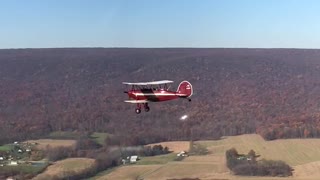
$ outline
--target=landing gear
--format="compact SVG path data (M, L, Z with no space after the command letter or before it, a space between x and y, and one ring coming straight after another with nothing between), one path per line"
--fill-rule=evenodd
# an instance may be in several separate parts
M135 110L136 114L140 114L141 112L141 110L142 108L140 103L138 103L136 109ZM149 112L150 110L150 106L149 108L148 103L143 103L143 105L145 112Z
M140 114L141 113L141 109L136 108L135 110L136 114Z
M135 110L136 114L140 114L141 112L141 104L138 103L136 109Z
M144 106L145 112L149 112L150 110L150 106L149 108L148 103L145 103Z

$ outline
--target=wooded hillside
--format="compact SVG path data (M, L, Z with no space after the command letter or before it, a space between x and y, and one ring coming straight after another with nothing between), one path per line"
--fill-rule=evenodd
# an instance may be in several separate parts
M276 49L143 49L117 48L113 49L95 48L72 48L70 49L38 49L0 50L0 142L10 141L43 135L53 131L61 130L94 131L118 134L122 137L130 137L129 143L138 144L148 143L164 140L205 139L213 139L225 135L234 135L248 133L260 133L267 139L302 137L320 137L320 50ZM176 81L171 88L175 90L182 79L192 82L194 90L194 95L191 102L181 99L162 103L154 103L150 104L151 111L147 113L143 112L138 115L134 113L135 105L123 103L128 98L123 92L125 88L122 81L133 82L159 80L167 79ZM189 117L185 122L178 119L186 113Z

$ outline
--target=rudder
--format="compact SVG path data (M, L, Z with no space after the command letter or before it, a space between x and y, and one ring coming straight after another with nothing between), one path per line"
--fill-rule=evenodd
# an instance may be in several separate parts
M187 81L182 81L179 85L177 91L177 92L180 96L187 97L191 97L193 93L193 91L191 83Z

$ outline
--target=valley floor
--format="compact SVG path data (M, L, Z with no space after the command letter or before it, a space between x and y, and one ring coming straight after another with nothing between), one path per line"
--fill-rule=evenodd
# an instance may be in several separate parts
M199 141L195 142L206 146L209 151L209 155L199 156L190 156L181 161L170 161L164 164L151 163L146 165L132 165L119 167L110 173L94 178L99 180L108 179L127 179L162 180L171 179L194 178L216 180L238 179L242 180L246 179L275 180L283 180L287 179L294 180L302 180L306 179L311 180L316 180L320 179L320 139L292 139L284 140L266 141L258 135L254 134L244 135L228 137L215 141ZM294 173L293 177L281 178L283 177L250 177L236 176L232 175L226 166L225 151L233 147L236 148L239 153L247 153L252 149L259 155L261 155L260 159L280 160L284 161L294 168ZM185 144L188 142L180 142Z

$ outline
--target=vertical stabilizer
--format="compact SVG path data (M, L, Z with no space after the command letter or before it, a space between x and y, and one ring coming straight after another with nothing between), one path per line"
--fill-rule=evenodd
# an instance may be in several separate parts
M191 97L193 93L193 91L191 83L187 81L182 81L179 85L177 90L177 94L180 96L185 97Z

